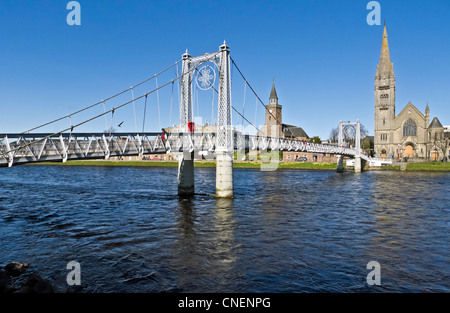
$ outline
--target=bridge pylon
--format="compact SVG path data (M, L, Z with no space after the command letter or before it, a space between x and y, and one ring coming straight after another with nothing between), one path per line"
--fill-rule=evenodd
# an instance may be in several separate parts
M360 128L360 121L358 120L355 122L344 122L340 121L339 124L338 143L339 147L344 147L344 140L343 131L345 126L351 126L355 128L355 144L354 167L354 172L357 173L361 172L363 168L363 161L361 157L360 134L361 129ZM339 154L337 157L337 172L343 172L344 170L343 160L344 156Z
M187 50L182 56L182 69L181 90L180 113L180 131L184 133L188 132L188 124L193 121L192 94L192 60ZM189 136L183 136L183 151L178 156L178 194L181 196L193 196L195 191L194 176L194 155L189 146Z
M178 194L182 196L188 196L193 195L195 191L194 184L194 153L190 146L194 134L190 132L188 125L193 122L192 90L193 76L192 68L209 61L215 63L219 69L218 108L218 112L215 149L216 161L216 197L227 198L233 197L233 164L234 142L232 121L230 55L230 50L224 41L217 53L210 53L196 57L191 57L187 51L183 54L182 65L181 95L180 110L180 131L187 135L183 135L183 151L178 158L179 163L178 170Z
M225 42L220 47L219 86L218 109L218 118L216 144L216 196L219 197L229 198L233 197L233 165L234 141L232 127L231 84L230 61L230 50Z

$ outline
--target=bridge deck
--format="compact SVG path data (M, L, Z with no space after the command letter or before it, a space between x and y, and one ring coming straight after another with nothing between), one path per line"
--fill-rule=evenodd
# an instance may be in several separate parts
M8 166L36 162L60 161L88 159L105 159L116 156L141 156L145 154L161 154L173 152L181 152L185 150L194 151L214 151L216 147L216 137L215 133L204 134L200 133L177 133L165 134L157 132L149 132L145 133L60 133L56 134L40 133L34 133L20 134L16 133L6 134L0 134L0 166ZM234 133L233 147L229 147L227 151L250 150L269 151L273 150L286 151L300 151L333 154L354 157L358 155L357 151L353 149L326 144L317 144L284 138L259 137ZM369 160L368 156L360 155L362 159Z

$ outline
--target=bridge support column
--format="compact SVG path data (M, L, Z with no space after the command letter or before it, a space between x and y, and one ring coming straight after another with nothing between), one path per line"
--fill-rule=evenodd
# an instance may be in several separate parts
M338 155L337 158L337 172L343 172L344 170L344 163L343 165L344 156L342 155Z
M178 156L179 165L178 163L178 196L190 196L194 195L195 190L194 183L194 152L187 151L182 153Z
M362 170L362 162L361 158L362 157L356 156L354 160L355 161L354 166L354 172L356 173L360 173Z
M229 198L233 197L233 159L231 155L225 152L216 152L216 196L223 198Z
M230 50L224 41L224 44L220 46L220 60L218 110L216 145L216 197L229 198L233 197L233 165L234 143L234 137L232 125L232 120L231 91Z

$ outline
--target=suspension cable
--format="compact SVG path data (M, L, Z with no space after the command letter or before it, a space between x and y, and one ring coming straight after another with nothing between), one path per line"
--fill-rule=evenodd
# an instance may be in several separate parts
M170 66L164 69L158 73L144 80L137 84L110 97L93 104L74 112L70 114L72 116L77 114L94 107L102 103L103 102L110 100L128 91L141 85L162 74L182 61L183 60L178 60L177 62ZM37 129L38 129L64 119L68 117L66 115L43 124L32 128L21 133L21 134L25 134Z
M231 104L231 108L239 115L248 123L252 126L259 132L263 133L262 131L253 124L246 118L232 105ZM218 90L207 80L204 80L208 82L208 83L214 91L218 94ZM203 74L199 71L198 72L198 68L196 68L196 70L203 78Z
M55 133L46 136L37 140L28 142L24 145L17 147L6 152L0 152L1 157L6 155L24 148L28 147L33 144L41 142L48 139L59 135L70 130L78 127L97 119L125 106L133 102L133 101L141 99L174 82L186 75L190 75L191 72L195 70L200 66L208 61L204 61L189 70L185 73L183 73L170 81L160 86L156 89L154 89L134 99L124 103L116 107L104 112L90 118L84 121Z
M248 82L240 70L231 56L230 57L230 58L233 64L236 68L246 83L262 105L263 105L265 109L274 119L283 129L282 122L281 124L270 111L257 94ZM287 128L293 137L295 137L292 132L290 128Z

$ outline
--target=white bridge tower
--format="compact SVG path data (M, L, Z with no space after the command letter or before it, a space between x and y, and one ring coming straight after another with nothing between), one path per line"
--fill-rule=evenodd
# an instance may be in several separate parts
M218 111L215 152L216 156L216 197L233 197L233 155L234 151L232 121L230 59L230 50L224 41L217 53L209 53L196 57L191 57L187 51L183 55L181 89L180 116L180 132L184 133L183 138L183 153L179 155L178 178L178 191L179 195L186 196L193 195L195 191L194 184L194 152L191 144L192 140L192 136L189 132L193 131L190 126L193 122L192 91L193 73L192 69L206 62L214 62L219 69Z

